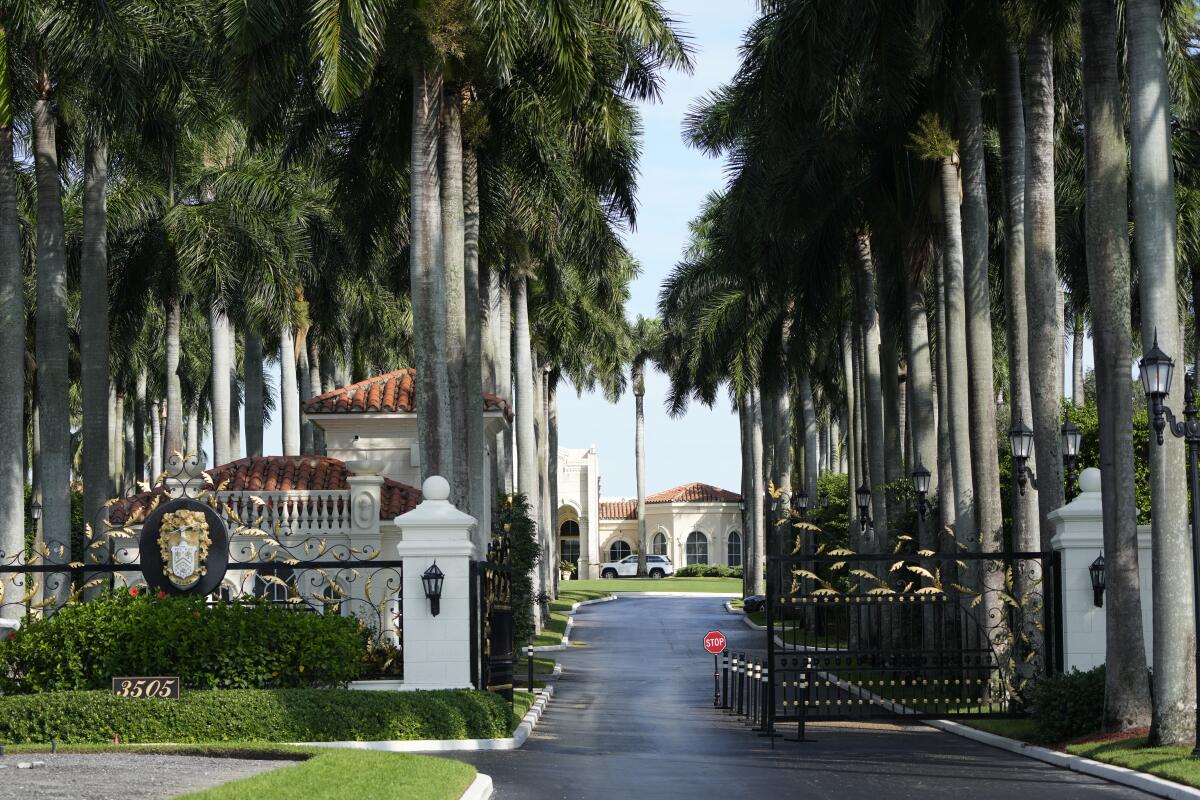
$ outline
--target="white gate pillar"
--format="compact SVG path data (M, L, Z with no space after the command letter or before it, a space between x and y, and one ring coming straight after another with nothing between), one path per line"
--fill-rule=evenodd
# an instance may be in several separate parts
M1079 478L1080 493L1072 502L1049 513L1047 517L1056 530L1050 543L1061 559L1062 587L1063 667L1067 672L1073 669L1088 670L1105 662L1106 632L1105 608L1095 605L1089 567L1103 552L1103 516L1100 469L1089 468L1082 471ZM1147 663L1152 660L1152 645L1151 536L1149 526L1138 526L1138 547L1141 602Z
M449 500L450 486L444 477L430 476L422 486L423 501L413 510L395 518L395 523L400 530L400 541L397 545L398 557L403 563L403 648L405 689L445 689L470 687L470 619L469 596L470 562L474 552L472 537L475 518L458 510ZM433 617L430 602L425 595L421 576L435 562L444 575L439 614Z

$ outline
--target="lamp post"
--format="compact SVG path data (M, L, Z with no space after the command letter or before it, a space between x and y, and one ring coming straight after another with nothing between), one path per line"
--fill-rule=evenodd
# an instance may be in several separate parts
M818 493L818 500L819 506L823 509L829 508L830 503L829 493L822 489Z
M1010 450L1021 496L1025 496L1027 483L1037 489L1036 477L1027 462L1032 454L1034 438L1034 432L1022 420L1018 420L1009 431Z
M1192 555L1193 565L1193 610L1196 627L1200 630L1200 522L1200 428L1195 401L1195 376L1186 376L1183 414L1184 420L1180 422L1165 404L1170 388L1174 367L1174 361L1159 348L1156 335L1154 343L1139 363L1140 375L1153 418L1153 423L1158 445L1164 444L1164 432L1169 421L1172 435L1185 440L1188 448L1189 485L1191 501L1191 524L1193 539ZM1197 643L1196 676L1200 682L1200 639ZM1193 750L1193 756L1200 756L1200 739ZM1200 704L1196 710L1198 726L1200 724Z
M810 501L809 497L806 491L802 490L792 497L792 506L799 514L801 520L806 522Z

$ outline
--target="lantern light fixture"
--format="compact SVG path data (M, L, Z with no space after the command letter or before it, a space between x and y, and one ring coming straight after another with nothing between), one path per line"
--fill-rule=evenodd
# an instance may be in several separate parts
M444 572L437 566L436 561L422 574L421 578L426 598L430 601L431 615L436 617L440 612L440 602L444 580Z

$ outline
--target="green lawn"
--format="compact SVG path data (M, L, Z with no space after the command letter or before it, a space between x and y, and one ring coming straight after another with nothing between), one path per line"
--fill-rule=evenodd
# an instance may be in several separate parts
M322 748L313 750L309 758L297 764L229 783L207 791L185 795L183 800L259 800L265 797L303 797L307 800L335 800L348 797L399 800L457 800L475 778L476 770L468 764L454 760L407 754Z
M952 721L983 731L1005 737L1039 745L1048 744L1039 733L1037 726L1033 719L1027 718L1017 718L1011 719L997 718L995 719L953 719Z
M1194 787L1200 787L1200 759L1191 757L1192 747L1148 747L1146 738L1133 738L1124 740L1067 745L1066 750L1071 753L1084 756L1095 760L1128 768Z
M386 798L390 800L457 800L475 778L476 770L469 765L455 760L419 755L370 751L249 744L194 745L175 747L124 745L118 747L108 744L59 746L58 752L135 752L224 757L277 759L299 759L298 763L201 792L183 796L188 800L259 800L264 797L302 797L308 800L338 800L349 797L371 800ZM8 753L49 752L47 745L18 745L5 748Z

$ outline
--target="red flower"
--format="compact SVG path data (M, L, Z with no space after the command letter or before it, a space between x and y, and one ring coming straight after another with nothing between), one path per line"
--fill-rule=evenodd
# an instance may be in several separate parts
M10 631L7 637L8 641L12 641L16 639L16 632L14 631Z
M130 596L131 596L135 597L139 595L139 589L135 588L131 588L129 592Z
M156 595L158 599L162 599L166 598L167 594L165 591L160 590Z

